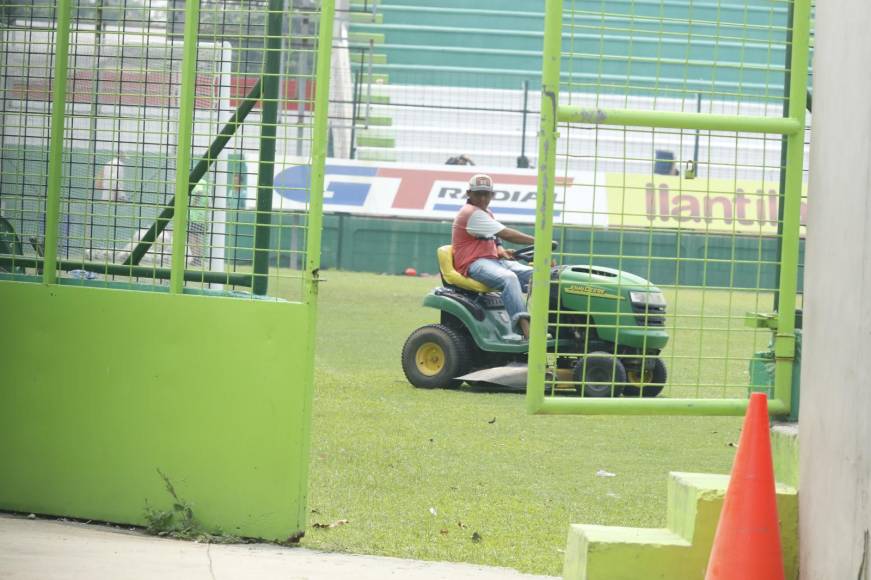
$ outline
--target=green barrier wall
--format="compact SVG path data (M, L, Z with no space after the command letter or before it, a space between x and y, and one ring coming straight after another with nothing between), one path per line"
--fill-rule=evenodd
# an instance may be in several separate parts
M0 335L0 509L138 524L145 523L145 506L166 510L173 504L158 470L167 475L180 497L192 504L194 514L208 529L281 541L305 529L312 357L306 339L309 316L306 305L272 301L6 282L0 284L4 331Z
M720 91L734 91L767 99L782 94L783 75L774 69L782 67L785 57L782 44L786 29L787 13L785 5L763 5L745 0L736 0L725 5L717 2L642 2L623 0L607 3L607 18L601 18L602 3L597 0L565 2L565 11L576 10L579 27L573 38L563 38L564 48L578 53L607 54L616 57L604 62L594 58L572 63L572 77L600 83L597 92L610 92L608 80L623 86L630 76L638 94L652 94L666 88L709 90L714 83ZM378 53L386 56L386 64L375 64L376 71L388 73L392 83L517 89L519 80L530 79L532 91L539 88L544 18L544 0L508 3L499 0L471 3L460 0L384 0L376 9L384 24L354 23L352 31L384 34L384 42L378 46ZM713 66L717 63L753 63L752 67ZM687 53L688 39L692 39L692 54ZM672 60L666 64L644 57ZM649 91L640 87L650 84Z
M774 289L777 285L775 268L777 252L776 239L666 231L657 232L621 230L568 230L561 232L557 227L554 238L560 240L565 251L579 254L578 263L589 263L591 253L595 264L619 268L642 276L657 284L756 289ZM440 245L451 243L451 222L423 221L343 215L324 215L322 268L394 274L400 274L408 267L413 267L420 273L439 273L435 252ZM244 263L250 261L253 233L252 226L242 225L229 235L230 244L236 247L236 260ZM295 217L288 214L272 231L272 245L287 256L293 240L291 226ZM803 265L804 244L802 239L800 261ZM512 226L530 233L531 227ZM240 213L240 222L246 217Z

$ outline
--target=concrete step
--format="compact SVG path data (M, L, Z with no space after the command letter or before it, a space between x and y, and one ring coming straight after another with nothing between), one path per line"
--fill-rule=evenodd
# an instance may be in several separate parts
M371 76L366 72L369 68L364 66L364 73L361 77L360 80L364 85L369 83L371 78L371 83L378 85L386 85L389 81L389 75L385 73L373 73ZM356 72L361 65L355 63L352 67L352 78L356 79Z
M375 13L359 11L353 11L349 13L351 24L382 24L384 16L380 13Z
M358 147L389 148L395 148L395 139L392 137L375 134L365 130L358 133L356 138Z
M367 65L370 61L374 64L380 64L382 65L387 63L387 55L382 53L374 53L370 55L366 52L361 52L358 50L352 50L350 56L351 64L362 64Z
M575 524L570 526L563 577L567 580L593 580L604 578L611 580L664 580L668 579L703 580L729 478L723 475L672 472L669 477L668 490L667 527L659 529L596 526ZM796 488L783 484L777 484L776 491L786 579L797 580L798 568L798 501Z
M374 94L366 96L365 92L361 95L360 104L365 105L367 103L385 105L390 103L390 97L387 95Z
M375 161L396 162L396 155L391 149L375 148L361 147L356 150L356 158L360 160L369 161Z
M363 124L363 125L383 127L388 127L393 125L393 121L392 117L386 116L370 116L367 118L362 116L358 116L357 121L358 125Z
M384 35L383 33L354 30L349 32L348 37L349 42L353 45L367 45L371 41L375 44L380 44L384 42Z

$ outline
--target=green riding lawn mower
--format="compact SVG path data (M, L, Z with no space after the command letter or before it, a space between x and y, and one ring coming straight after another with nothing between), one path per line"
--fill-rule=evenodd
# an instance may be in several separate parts
M584 397L636 396L653 397L659 395L667 381L667 371L660 354L669 338L665 328L666 303L662 292L645 279L624 271L587 265L552 267L547 343L550 363L548 382L559 388L567 388ZM402 367L410 383L418 388L456 388L464 382L474 385L495 385L512 388L526 388L528 341L520 339L513 329L499 294L476 281L461 275L453 268L452 246L442 246L437 252L443 285L431 291L424 299L423 305L440 311L440 323L423 326L411 333L402 350ZM533 261L533 245L515 251L516 260Z

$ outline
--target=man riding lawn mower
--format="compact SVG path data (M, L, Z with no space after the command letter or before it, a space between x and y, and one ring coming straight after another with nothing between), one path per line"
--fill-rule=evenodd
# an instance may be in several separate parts
M528 289L532 268L517 262L533 262L533 246L514 251L502 249L500 240L532 244L532 237L497 223L488 207L494 193L489 176L475 175L470 182L467 205L456 215L451 246L443 246L437 251L443 286L433 290L424 298L424 306L440 310L440 322L415 329L402 348L402 366L408 381L420 388L457 387L464 382L525 388L529 319L521 291ZM610 268L582 265L553 267L551 274L547 351L554 354L550 374L558 387L570 387L583 397L626 396L658 396L667 381L667 370L659 354L669 341L664 322L666 305L662 292L642 277Z

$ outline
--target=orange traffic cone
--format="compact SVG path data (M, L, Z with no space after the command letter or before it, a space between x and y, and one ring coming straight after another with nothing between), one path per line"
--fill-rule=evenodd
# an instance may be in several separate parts
M767 399L764 393L753 393L751 397L714 541L706 573L705 580L784 580L784 574L776 502L776 496L769 433L769 422L767 410Z

